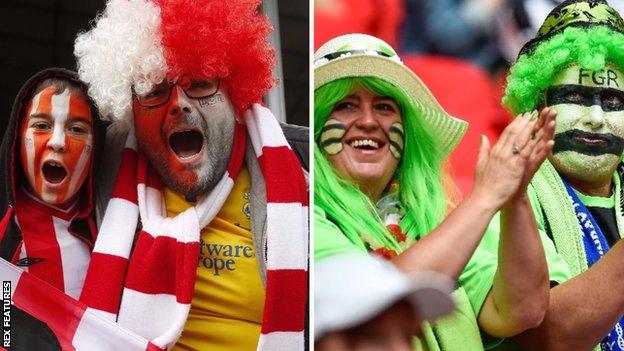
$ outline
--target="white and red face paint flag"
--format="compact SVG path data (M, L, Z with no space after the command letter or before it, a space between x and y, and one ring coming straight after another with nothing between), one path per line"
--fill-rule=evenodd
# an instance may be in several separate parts
M20 153L22 165L30 187L37 196L47 203L54 205L63 205L73 201L88 175L92 158L93 137L92 124L92 118L88 101L83 97L68 90L58 94L56 87L47 87L33 97L23 118L20 131L21 141Z

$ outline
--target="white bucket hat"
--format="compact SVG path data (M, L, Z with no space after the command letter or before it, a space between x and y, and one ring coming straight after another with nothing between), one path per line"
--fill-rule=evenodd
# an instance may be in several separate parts
M314 90L328 83L342 78L359 77L374 77L382 79L392 84L404 92L408 96L427 124L429 130L438 142L441 154L444 158L455 148L463 136L467 128L467 123L446 113L422 81L408 68L401 61L394 49L382 40L372 36L363 34L347 34L335 38L329 41L317 50L314 56Z
M328 332L344 330L354 327L370 320L402 299L406 299L411 305L415 315L424 321L430 321L453 312L455 308L455 303L451 296L455 284L450 279L437 273L422 271L407 275L401 272L397 268L387 261L363 253L359 254L340 255L322 260L315 264L314 319L314 337L316 341Z

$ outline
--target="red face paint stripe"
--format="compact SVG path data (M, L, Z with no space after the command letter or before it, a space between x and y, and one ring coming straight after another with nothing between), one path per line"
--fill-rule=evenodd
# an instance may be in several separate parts
M52 114L52 98L56 92L56 88L52 87L47 87L40 92L38 107L36 111L32 111L31 115L37 113Z
M87 102L86 99L79 95L72 93L70 94L69 109L69 117L73 117L78 116L86 118L90 122L92 122L92 119L90 107Z
M34 184L34 190L40 195L43 191L43 177L41 173L42 160L45 147L47 142L51 136L51 134L43 134L35 132L33 133L34 151L34 156L33 160L34 168L34 177L35 175Z
M305 313L305 308L307 296L307 272L304 270L267 270L267 281L265 307L262 325L262 334L279 331L301 331L304 329ZM266 317L271 315L271 319Z
M35 192L39 194L43 193L43 180L41 174L41 163L42 155L45 150L45 146L47 142L51 137L51 132L32 132L33 144L33 151L34 179L32 181ZM28 109L23 124L24 131L28 128L30 116L37 113L41 113L51 115L52 109L52 98L56 90L54 87L49 87L44 89L39 93L38 102L35 112ZM27 162L27 159L22 158L22 162ZM25 134L25 132L23 132L22 139ZM31 109L32 107L32 100L31 102Z
M73 189L70 188L72 178L79 177L77 183L82 183L86 177L86 173L88 173L90 161L88 161L82 169L78 169L79 161L86 146L92 147L85 139L65 134L65 147L66 149L62 156L62 161L68 172L64 188L57 193L57 201L62 202L68 201L75 193L70 193ZM75 173L80 171L80 174Z

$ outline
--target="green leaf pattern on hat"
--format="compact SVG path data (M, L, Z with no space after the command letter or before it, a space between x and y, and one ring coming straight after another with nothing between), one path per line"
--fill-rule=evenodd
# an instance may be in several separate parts
M552 12L546 19L544 23L539 30L536 39L561 30L566 27L572 25L599 25L601 24L608 25L619 31L624 33L624 22L619 14L609 6L606 2L597 0L589 0L591 1L574 2L557 10Z
M335 52L342 52L356 50L366 50L366 49L375 51L380 52L390 57L396 56L398 54L389 46L378 45L380 43L372 42L357 42L355 43L348 43L338 48Z

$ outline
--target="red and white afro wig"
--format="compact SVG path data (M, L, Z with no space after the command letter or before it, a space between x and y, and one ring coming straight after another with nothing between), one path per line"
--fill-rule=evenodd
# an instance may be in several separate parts
M173 81L179 81L215 77L221 78L221 87L228 95L238 116L253 103L261 101L262 97L273 84L272 70L276 54L268 42L268 36L272 28L266 17L257 13L261 0L109 0L103 13L98 16L92 29L77 36L74 49L80 78L89 84L89 94L97 104L104 119L132 121L132 89L139 94L144 94L166 78Z

